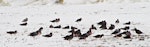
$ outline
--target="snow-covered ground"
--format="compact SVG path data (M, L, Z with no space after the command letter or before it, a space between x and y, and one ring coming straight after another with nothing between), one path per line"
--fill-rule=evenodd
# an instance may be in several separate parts
M26 6L1 6L0 9L0 47L150 47L149 42L150 44L150 21L149 23L150 17L149 19L150 11L150 3L111 3L113 4L105 3L102 3L98 4L90 4L72 5L65 5L53 4L48 5ZM107 27L111 26L109 25L114 23L116 27L116 29L119 28L127 26L122 24L129 21L131 21L131 25L128 25L132 28L131 29L135 28L135 27L139 29L144 33L143 35L145 39L144 40L140 40L135 32L130 30L132 34L132 39L115 38L110 34L115 30L102 30L98 28L100 27L95 23L102 21L102 20L106 20L108 24L107 23ZM92 30L93 32L94 33L85 40L80 40L76 37L69 41L65 40L64 39L63 37L70 34L70 33L67 32L71 29L53 29L48 27L51 25L51 24L56 26L57 25L62 25L62 27L63 27L68 25L77 27L82 30L80 31L83 33L87 32L91 25L92 24L94 24L98 29L99 30ZM41 35L40 35L35 37L35 38L28 36L30 33L35 31L39 29L40 27L44 27L44 28ZM27 18L29 19L28 24L27 26L20 26L22 20L24 19ZM11 35L6 33L8 31L14 31L12 30L16 30L19 32L16 34ZM50 33L51 31L53 34L53 36L49 38L46 38L42 36L43 35ZM104 34L105 36L99 39L92 37L98 34ZM51 21L49 20L53 20L56 18L60 18L60 22L56 23L49 22ZM84 19L80 22L79 23L75 22L76 18L77 20L78 18L82 18ZM120 23L118 24L116 24L115 23L116 19L120 19Z

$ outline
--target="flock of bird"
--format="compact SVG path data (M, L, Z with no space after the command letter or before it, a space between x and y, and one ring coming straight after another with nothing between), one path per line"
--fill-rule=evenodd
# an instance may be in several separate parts
M72 34L68 35L67 35L63 37L65 41L66 40L71 40L75 37L78 37L79 39L80 40L88 38L93 32L91 31L93 30L97 30L98 28L96 27L92 24L88 31L85 33L81 33L81 30L76 27L72 26L68 26L70 25L63 27L61 27L61 25L56 26L50 25L49 28L54 28L61 29L59 28L66 29L71 29L71 30L67 32ZM107 27L107 23L105 20L101 21L95 24L100 25L99 27L99 29L103 30L115 30L110 34L113 34L115 38L116 37L121 37L126 39L130 39L132 34L131 33L129 30L131 28L128 26L123 27L125 28L121 28L115 29L115 25L114 24L110 24L110 27ZM40 27L37 31L33 32L31 32L28 36L34 37L40 35L42 30L43 30L43 27ZM28 22L28 18L25 18L25 20L24 18L22 22L24 22L19 25L21 26L27 26L28 25L27 20ZM144 33L140 30L136 28L132 29L132 31L136 31L134 32L138 34L137 35L143 34ZM49 21L53 23L60 22L60 18L56 18L56 19ZM53 35L53 33L49 32L51 33L49 33L45 35L41 35L44 37L52 37ZM106 35L103 34L99 34L92 37L99 38L101 38ZM11 34L16 34L17 32L17 30L13 31L9 31L6 33ZM130 20L129 22L123 23L123 25L131 25L131 24ZM82 20L82 18L78 18L80 19L75 20L75 22L81 22ZM115 22L115 24L118 24L120 22L118 18ZM124 32L121 32L121 30L124 30Z

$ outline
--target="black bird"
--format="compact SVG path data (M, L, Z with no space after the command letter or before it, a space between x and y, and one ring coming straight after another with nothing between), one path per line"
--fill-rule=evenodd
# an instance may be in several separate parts
M66 26L61 29L69 29L70 27L71 26Z
M120 32L121 30L120 29L116 29L115 31L110 34L116 34Z
M73 34L69 35L68 35L64 37L63 36L64 40L69 40L73 39Z
M107 29L106 25L102 25L98 28L104 29Z
M97 28L93 25L91 25L91 29L93 29L97 30Z
M53 34L51 32L50 34L44 35L42 36L45 37L52 37Z
M77 31L73 32L74 35L72 36L76 37L80 37L81 36L81 32L79 28Z
M132 29L138 34L141 34L144 33L140 30L136 28Z
M9 31L6 33L11 34L16 34L17 32L17 30L13 31Z
M55 28L61 28L61 25L57 25L59 26L52 27Z
M49 28L53 28L53 25L50 25Z
M130 31L126 31L125 34L126 36L122 38L128 39L131 38L131 34Z
M33 37L38 35L40 33L36 32L33 32L29 34L29 36L33 36Z
M106 24L107 24L105 20L97 24L101 25L100 28L103 29L107 29Z
M131 35L130 31L126 31L125 35L130 36L131 36Z
M25 20L24 18L22 22L27 22L28 20L28 18L25 18Z
M130 25L131 24L130 20L129 22L123 24L126 25Z
M83 34L79 37L80 41L81 39L85 39L89 36L86 32L85 34Z
M126 39L130 39L132 37L128 35L126 35L126 36L122 38Z
M121 28L119 29L125 30L129 30L131 28L128 26L123 27L125 28Z
M122 37L122 33L120 33L114 36L115 37Z
M115 25L111 24L111 26L107 29L112 30L115 28Z
M91 29L91 27L88 32L81 35L79 38L81 41L81 39L85 39L92 34Z
M101 38L105 35L103 34L94 36L96 38Z
M106 25L107 24L105 20L102 21L96 24L101 25Z
M119 23L119 19L118 18L115 22L115 23Z
M75 27L71 26L71 29L77 29L77 27Z
M79 22L83 19L81 18L80 18L75 21L75 22Z
M100 22L96 23L99 25L100 25L104 22L102 21Z
M59 22L60 20L60 18L56 18L55 20L49 21L54 23L55 22Z
M24 22L26 23L19 24L22 26L25 26L29 23Z
M42 26L40 29L35 32L30 33L29 36L33 36L33 37L38 35L42 33L40 32L44 29L43 28Z
M40 27L40 29L36 31L38 34L41 34L41 32L43 29L43 27Z

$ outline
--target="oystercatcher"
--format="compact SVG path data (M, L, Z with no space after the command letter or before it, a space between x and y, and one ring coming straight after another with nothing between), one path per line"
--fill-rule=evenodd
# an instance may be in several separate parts
M81 22L82 18L80 18L75 21L76 22Z
M17 30L13 31L9 31L6 33L11 34L16 34L17 32Z
M51 32L50 34L44 35L42 36L45 37L52 37L53 34Z

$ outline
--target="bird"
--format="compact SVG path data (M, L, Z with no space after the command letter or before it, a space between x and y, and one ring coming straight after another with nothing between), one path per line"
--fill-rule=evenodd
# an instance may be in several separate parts
M129 22L124 23L124 25L130 25L131 24L130 20Z
M41 34L41 32L43 29L43 27L40 27L39 30L35 31L39 34Z
M33 37L38 35L38 32L33 32L29 34L29 36L33 36Z
M71 26L71 29L77 29L77 27Z
M102 21L101 21L96 24L100 25L104 22Z
M49 28L53 28L53 25L50 25Z
M63 36L64 40L72 40L73 38L73 34L69 35L68 35L64 37Z
M70 27L71 26L66 26L61 29L69 29Z
M102 21L97 23L99 25L106 25L107 24L105 20Z
M13 31L9 31L6 33L11 34L16 34L17 32L17 30Z
M52 37L53 34L51 32L50 34L44 35L42 36L45 37Z
M19 25L24 26L25 26L29 23L26 22Z
M104 29L107 29L106 25L102 25L98 28Z
M55 22L59 22L60 20L60 18L56 18L55 20L49 21L54 23Z
M111 26L107 29L112 30L115 28L115 25L111 24Z
M85 39L89 36L86 32L85 34L82 34L79 38L79 40Z
M28 20L28 18L26 18L21 21L23 22L27 22Z
M59 26L52 27L55 28L61 28L61 25L57 25Z
M140 30L136 28L132 29L139 35L139 34L143 34L144 33Z
M121 30L120 29L116 29L115 31L110 34L116 34L120 32Z
M119 19L118 18L115 22L115 23L119 23Z
M41 32L43 29L43 27L42 27L36 31L29 34L29 36L33 36L33 37L41 34Z
M93 37L97 38L101 38L105 35L103 34L94 36Z
M79 28L77 31L73 32L74 35L72 36L76 37L80 37L81 36L81 32Z
M114 36L115 37L122 37L122 33L120 33Z
M89 31L83 34L79 37L79 40L85 39L92 34L91 29L91 28L88 30Z
M131 28L128 26L123 27L125 28L121 28L119 29L125 30L129 30Z
M82 18L80 18L75 21L76 22L81 22Z
M97 30L97 28L93 25L91 25L91 29L93 29Z
M100 23L98 24L102 26L98 27L102 29L107 29L106 24L107 24L105 20Z
M125 34L126 36L122 38L127 39L131 38L131 35L130 31L126 31Z
M130 39L132 37L128 35L126 35L126 36L122 38L126 39Z

